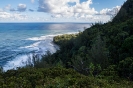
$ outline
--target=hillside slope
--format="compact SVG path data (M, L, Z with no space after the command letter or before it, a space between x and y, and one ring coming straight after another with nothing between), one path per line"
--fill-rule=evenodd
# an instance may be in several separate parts
M123 5L120 10L118 14L116 14L118 15L114 17L113 22L118 22L127 21L125 20L129 19L133 17L133 0L127 0Z
M127 0L122 7L119 12L114 18L112 22L104 23L105 24L100 23L92 24L92 26L84 31L79 33L75 35L66 35L58 36L54 37L54 42L59 45L60 45L60 50L55 53L56 54L50 55L50 54L42 59L44 60L44 61L53 65L61 63L60 64L67 68L73 68L79 72L83 74L88 75L90 74L90 70L93 69L93 73L96 75L98 74L105 69L106 69L113 66L115 70L117 71L119 76L128 77L133 74L133 11L133 0ZM124 10L126 12L123 12L123 8ZM123 14L127 13L126 14L126 15Z

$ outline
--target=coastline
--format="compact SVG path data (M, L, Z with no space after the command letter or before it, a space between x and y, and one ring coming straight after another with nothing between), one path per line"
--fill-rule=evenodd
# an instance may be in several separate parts
M38 43L40 42L37 42L31 45L23 47L19 47L21 48L25 48L23 49L30 48L28 49L38 48L38 51L36 51L33 53L33 52L31 53L19 55L15 57L12 61L8 61L7 64L6 63L3 67L2 65L4 71L6 72L8 70L15 69L23 67L27 66L25 65L33 64L33 54L37 55L39 58L40 56L39 60L40 58L41 60L41 56L46 55L46 54L49 50L51 54L55 53L56 51L60 49L59 45L55 44L53 40L54 37L59 36L65 35L68 34L68 35L71 34L77 34L80 32L70 32L66 33L52 35L49 35L37 37L29 38L25 40L40 41L42 42ZM45 42L49 45L49 49L47 46L43 45L44 43Z
M1 45L0 50L1 48L0 55L0 66L1 66L5 69L12 69L17 67L26 66L23 64L27 63L28 59L28 57L32 57L31 56L30 54L36 52L34 53L40 54L41 52L41 55L46 53L46 51L51 51L51 53L53 53L57 50L55 49L59 49L53 42L53 37L55 36L67 34L74 34L78 33L82 31L84 31L84 27L90 27L90 24L85 23L79 24L81 23L65 23L61 24L57 23L53 24L55 23L36 23L22 23L16 24L18 23L11 23L7 28L7 23L2 23L4 24L0 24L0 28L4 28L1 31L2 34L0 36L1 39L0 44ZM6 36L3 38L4 35L8 35Z

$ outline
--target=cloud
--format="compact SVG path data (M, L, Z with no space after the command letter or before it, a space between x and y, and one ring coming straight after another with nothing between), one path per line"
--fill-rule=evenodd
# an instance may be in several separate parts
M11 8L10 11L17 11L13 8Z
M0 8L0 12L3 12L3 9Z
M99 12L95 14L87 14L89 15L85 14L86 15L82 14L78 14L80 13L75 14L75 19L77 19L75 20L80 19L84 21L95 22L109 22L107 21L111 20L112 16L115 16L119 11L121 7L119 6L115 6L117 7L113 7L112 9L105 8L107 9L103 9Z
M33 9L29 9L30 12L34 12L34 10Z
M112 16L116 15L120 8L120 6L113 7L112 9L107 9L109 8L104 9L99 12L94 9L96 8L93 8L89 5L93 4L92 0L87 0L83 2L79 2L82 0L38 0L39 4L38 10L36 11L41 12L52 14L51 15L51 17L54 18L71 18L69 19L74 18L80 20L87 20L91 22L91 21L95 22L93 21L101 21L106 22L110 20L110 16Z
M92 0L88 0L85 2L80 3L80 0L57 0L59 1L55 0L39 0L39 4L38 11L41 12L51 13L52 15L52 17L72 17L76 15L77 13L79 17L80 16L84 16L83 15L85 16L89 14L92 14L90 15L95 14L99 12L95 11L95 9L90 7L91 3L92 5ZM72 5L69 4L72 3L76 3Z
M34 3L34 0L31 0L31 3Z
M4 12L0 12L0 18L9 18L10 17L10 13Z
M9 3L8 5L4 7L4 10L10 10L11 5Z
M115 6L117 7L112 7L114 8L110 9L107 8L100 11L100 14L105 15L112 15L110 16L115 15L119 12L119 11L121 7L122 6Z
M17 8L18 11L21 12L27 11L26 10L27 6L25 5L27 4L19 4Z
M57 14L55 15L51 15L52 18L61 18L63 16L61 14Z
M2 11L0 13L0 21L1 19L4 20L25 20L29 17L28 16L23 14L17 13L10 13Z
M2 19L15 20L13 21L18 20L25 21L27 18L27 21L45 21L64 21L83 22L97 22L99 21L106 22L110 20L110 14L111 16L117 13L120 8L120 6L113 7L112 9L107 9L109 8L103 9L99 12L94 9L96 8L93 8L89 5L93 4L92 0L84 0L84 2L79 2L82 0L38 0L39 5L37 11L40 12L44 12L44 16L42 15L38 16L32 15L28 16L23 13L23 14L18 12L25 12L27 9L27 11L37 13L34 9L27 8L27 5L25 4L18 4L17 8L11 8L11 5L7 5L5 8L1 9L0 10L0 20ZM12 12L5 12L6 10L10 10ZM34 3L34 0L31 0L32 3ZM46 18L48 19L50 20L46 20Z

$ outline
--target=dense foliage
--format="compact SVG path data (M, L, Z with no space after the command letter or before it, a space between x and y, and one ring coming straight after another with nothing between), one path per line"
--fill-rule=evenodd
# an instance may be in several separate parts
M86 76L82 75L71 69L67 69L59 67L57 69L57 67L55 68L38 68L40 69L34 68L23 68L16 70L10 70L4 73L1 73L0 76L0 88L118 88L123 87L127 88L132 88L133 84L133 83L128 81L123 80L117 81L119 80L113 80L112 77L108 77L108 79L105 79L104 76L94 77L90 76Z
M115 69L120 77L128 78L131 80L133 80L133 66L132 68L133 62L132 63L133 53L133 12L132 14L133 8L133 0L127 0L122 7L119 12L118 15L116 15L112 21L107 23L100 23L92 24L92 26L82 32L77 33L79 34L61 35L54 37L54 42L60 46L60 50L58 50L55 54L44 57L43 60L46 62L50 62L55 65L59 64L60 63L63 67L68 68L74 68L74 69L82 74L87 75L92 75L90 74L96 75L100 74L103 70L113 65L115 66ZM49 61L45 60L49 58ZM123 12L123 8L124 10L125 12Z

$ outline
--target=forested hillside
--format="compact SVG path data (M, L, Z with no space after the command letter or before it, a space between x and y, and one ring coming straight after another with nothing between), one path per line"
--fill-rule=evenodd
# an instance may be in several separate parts
M51 60L52 64L59 63L59 62L66 68L72 68L81 73L85 75L90 75L91 73L91 71L93 71L93 75L97 75L101 73L104 70L110 68L115 70L118 74L118 76L126 78L130 78L133 80L133 33L133 0L127 0L122 7L119 12L114 18L111 22L105 23L104 24L100 23L92 24L92 26L84 31L79 33L75 35L62 35L54 37L54 42L59 45L60 45L60 50L56 53L52 55L48 55L50 56L43 59L48 58L46 59L51 58L48 60Z
M32 57L34 58L34 68L31 64L31 66L27 66L27 68L23 68L16 70L11 70L4 73L2 71L0 77L0 82L1 88L20 88L18 87L25 88L62 88L66 87L75 88L117 88L121 87L124 88L132 88L133 86L133 31L133 0L127 0L123 5L120 10L118 14L110 22L106 23L98 23L92 24L90 28L85 29L83 32L79 32L78 34L71 34L61 35L54 37L53 41L60 46L60 50L53 54L47 53L47 55L43 56L41 60L41 61L36 59L36 57Z

